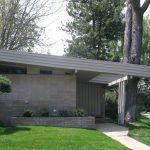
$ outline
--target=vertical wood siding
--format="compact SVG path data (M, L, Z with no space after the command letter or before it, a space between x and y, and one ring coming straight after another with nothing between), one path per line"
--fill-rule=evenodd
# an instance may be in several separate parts
M100 117L104 117L105 113L105 96L104 98L105 93L105 89L101 86L99 85L101 84L87 83L77 83L77 91L76 89L77 93L77 108L83 108L88 114L89 115Z

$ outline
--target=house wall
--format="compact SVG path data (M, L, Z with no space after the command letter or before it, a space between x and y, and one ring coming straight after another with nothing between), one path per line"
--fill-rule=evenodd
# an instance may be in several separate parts
M66 108L71 109L76 107L76 77L73 75L7 75L8 77L12 82L12 92L6 94L0 95L0 120L4 118L8 120L10 116L22 115L24 109L29 108L35 109L42 108L54 108L52 107L59 108Z
M38 67L28 66L27 69L27 74L40 74L40 68Z
M105 89L102 85L98 84L90 83L77 83L77 107L79 108L83 108L88 114L88 115L100 117L104 117L105 115Z

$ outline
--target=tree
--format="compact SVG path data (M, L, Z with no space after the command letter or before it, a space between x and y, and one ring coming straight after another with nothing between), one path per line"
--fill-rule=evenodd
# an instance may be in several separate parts
M94 59L107 60L113 57L111 52L110 54L112 43L116 43L113 45L118 45L117 43L122 40L123 30L122 18L121 14L122 6L122 0L115 1L107 0L92 0L72 1L70 0L68 4L67 9L68 14L72 17L72 21L67 23L65 27L66 27L65 30L71 34L72 38L72 40L68 40L68 47L66 50L66 54L68 55L80 57L90 58Z
M0 76L0 94L4 93L8 93L11 92L11 82L8 78L1 75Z
M141 63L145 65L150 65L150 39L149 41L150 37L150 17L148 16L146 16L143 21L143 36L142 43L143 41L142 48L142 52Z
M38 25L38 21L42 18L52 13L51 10L51 5L52 1L50 2L47 0L1 0L0 3L0 49L13 50L31 50L32 47L36 44L40 45L42 41L41 40L40 38L43 28Z
M125 24L124 43L124 62L129 63L140 64L142 48L142 43L143 25L142 27L143 21L143 15L144 13L147 9L150 3L150 1L149 0L145 0L144 4L141 7L140 4L140 0L127 0L126 22ZM133 121L136 119L136 108L137 90L137 84L139 80L138 78L134 78L130 80L129 79L127 86L126 100L125 109L125 118L126 122Z

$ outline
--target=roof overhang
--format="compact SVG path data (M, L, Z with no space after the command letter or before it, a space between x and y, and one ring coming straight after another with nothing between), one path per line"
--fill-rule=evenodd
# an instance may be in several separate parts
M30 65L43 67L56 68L69 70L76 71L77 76L79 80L87 81L96 83L107 84L117 79L128 75L143 78L149 78L150 76L150 66L141 65L118 62L102 61L88 59L82 58L77 58L61 56L56 56L41 54L33 53L29 53L20 51L0 50L0 62L7 63L13 63L23 65Z

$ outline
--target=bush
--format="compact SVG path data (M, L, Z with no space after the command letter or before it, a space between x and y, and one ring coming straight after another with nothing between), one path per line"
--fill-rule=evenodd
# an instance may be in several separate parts
M59 111L59 116L62 117L69 117L73 116L73 112L69 111L65 109Z
M150 92L148 93L144 93L143 99L144 103L145 111L150 112Z
M32 117L33 115L33 111L29 109L28 109L24 111L23 116L24 117Z
M139 93L138 96L138 102L137 103L138 107L138 111L139 113L143 111L148 112L150 111L150 92L147 92L143 93Z
M86 117L87 115L87 113L82 109L79 108L74 111L74 116L77 117Z
M0 122L0 127L4 127L5 126L3 122L1 120Z
M11 81L7 78L1 75L0 76L0 92L3 93L7 93L11 92Z
M87 115L87 113L82 109L79 108L73 111L71 111L64 109L59 111L59 116L62 117L86 117Z
M40 110L37 114L37 116L46 117L50 116L49 115L49 109L48 108L44 108Z
M48 117L49 116L49 112L48 111L46 112L47 111L41 113L42 118L43 117Z
M110 89L109 91L106 91L106 96L105 94L106 99L105 100L105 113L106 117L108 117L114 120L115 122L117 120L118 116L118 100L117 102L118 96L117 91L114 87L114 89Z

